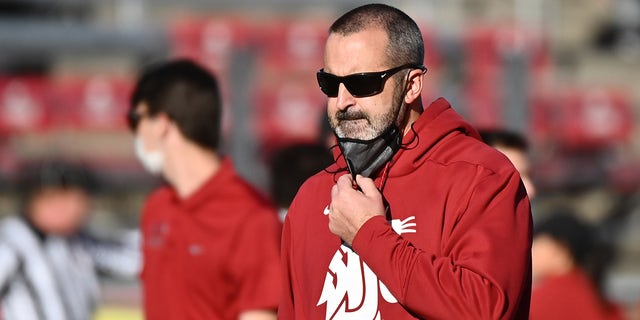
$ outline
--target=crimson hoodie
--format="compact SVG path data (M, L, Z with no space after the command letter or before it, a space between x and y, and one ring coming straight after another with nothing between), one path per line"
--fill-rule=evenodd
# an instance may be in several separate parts
M390 163L374 180L390 207L390 221L381 216L369 219L357 233L350 248L329 230L327 215L331 189L338 177L346 173L344 160L336 150L336 163L307 180L294 199L285 221L282 239L282 254L285 282L279 310L279 319L355 319L362 320L385 319L524 319L528 318L531 284L531 236L532 226L529 202L518 172L502 154L481 142L478 133L451 108L447 101L441 98L433 102L413 125L413 130L403 136L403 148L395 155Z

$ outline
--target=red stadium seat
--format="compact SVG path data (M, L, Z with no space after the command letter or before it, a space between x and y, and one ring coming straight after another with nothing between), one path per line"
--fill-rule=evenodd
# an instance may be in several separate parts
M131 79L122 77L113 77L98 75L90 77L77 77L61 79L54 84L56 104L53 117L54 125L79 129L97 129L118 130L126 128L126 113L129 107L129 97L133 84Z
M634 117L629 96L622 90L602 88L592 89L591 88L567 90L561 93L555 107L557 111L555 125L557 136L564 145L569 148L600 148L623 142L629 139L632 133L634 122Z
M476 25L469 28L463 36L463 47L465 51L464 88L464 103L471 122L479 126L487 127L504 126L503 119L505 107L503 100L505 84L505 75L508 59L512 56L528 57L527 73L528 91L524 94L537 95L536 91L544 90L543 85L550 66L550 53L547 49L544 37L538 32L517 26L509 25ZM542 133L544 122L544 104L537 96L530 103L532 109L534 132Z
M326 110L326 99L316 86L293 82L288 82L277 85L266 85L258 90L255 99L256 110L255 121L256 134L261 142L263 152L268 154L277 147L290 143L317 141L319 132L321 118Z
M183 17L175 20L171 25L169 32L171 44L171 56L176 57L190 58L197 61L208 67L211 71L222 72L226 71L229 66L230 60L233 56L235 50L240 47L245 46L251 41L250 37L251 33L249 28L242 20L233 18L209 17Z
M50 99L48 82L46 78L40 77L9 77L5 78L0 78L0 129L5 132L36 131L48 129L49 121L49 106Z
M463 45L466 57L466 62L465 66L470 76L481 79L498 77L501 69L504 58L511 54L518 53L525 53L529 55L530 63L530 71L533 78L536 79L540 73L544 73L551 65L550 53L547 47L546 40L541 33L527 28L509 25L502 26L480 25L468 29L466 33L463 37Z
M323 61L324 46L328 33L329 22L322 20L306 20L282 20L274 21L265 25L263 29L257 32L261 35L257 41L259 48L258 63L261 68L297 71L307 71L314 72L322 67Z
M528 124L530 131L530 136L533 144L545 144L557 139L555 136L553 120L554 109L552 104L554 100L552 93L541 90L534 90L530 93L529 110L528 114L529 118L529 122Z
M503 121L500 88L498 84L491 81L473 82L467 83L463 94L464 104L467 109L467 119L477 127L491 128L504 126Z

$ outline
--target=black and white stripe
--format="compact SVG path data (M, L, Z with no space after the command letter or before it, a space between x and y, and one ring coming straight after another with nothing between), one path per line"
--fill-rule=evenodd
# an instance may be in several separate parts
M43 240L39 238L26 222L19 218L11 217L4 220L0 227L0 282L3 318L14 320L89 320L98 300L99 288L92 260L81 244L71 239L49 236Z

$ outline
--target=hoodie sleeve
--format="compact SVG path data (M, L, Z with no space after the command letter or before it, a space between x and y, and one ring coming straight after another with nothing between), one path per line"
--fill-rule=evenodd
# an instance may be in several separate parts
M307 317L301 313L300 307L296 305L295 297L297 292L301 292L304 290L299 286L307 284L300 280L296 272L295 263L294 240L295 228L293 228L295 217L304 206L299 199L305 197L297 195L290 206L283 225L281 237L281 271L282 287L278 309L278 320L284 320L305 319Z
M291 279L290 258L289 260L290 248L290 227L289 216L286 216L284 223L281 240L281 262L283 273L282 275L283 283L278 310L278 319L294 319L293 312L293 293Z
M405 308L418 317L432 319L527 319L530 294L531 264L530 260L531 240L531 218L529 200L516 172L508 176L491 174L482 178L456 211L441 213L447 215L455 215L456 224L447 242L442 244L443 253L429 252L415 246L394 231L384 217L373 218L366 222L358 232L353 242L353 248L378 276Z

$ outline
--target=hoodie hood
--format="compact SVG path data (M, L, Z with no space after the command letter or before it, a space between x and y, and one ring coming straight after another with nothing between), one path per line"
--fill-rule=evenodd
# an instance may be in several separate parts
M394 156L391 161L388 171L389 177L402 176L415 171L417 167L428 158L433 146L451 134L456 133L463 134L481 140L479 133L456 112L451 106L448 101L443 98L439 98L431 103L420 116L412 125L413 129L408 131L402 138L402 147ZM331 172L337 172L346 171L346 164L339 148L335 148L333 152L337 162L327 169ZM378 176L382 174L382 169Z

